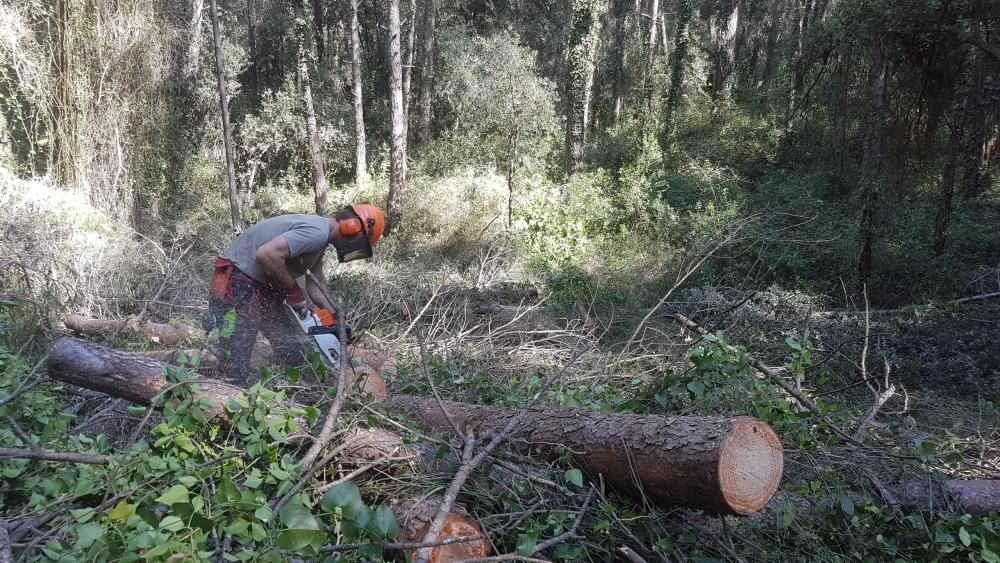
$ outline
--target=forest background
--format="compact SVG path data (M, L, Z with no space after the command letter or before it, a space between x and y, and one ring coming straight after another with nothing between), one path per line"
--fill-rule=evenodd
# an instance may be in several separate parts
M624 514L651 551L670 557L888 558L961 557L996 561L998 521L887 508L875 501L844 502L843 491L872 488L868 474L844 475L835 439L770 400L740 400L739 357L681 334L658 314L678 310L759 354L832 404L831 412L868 425L867 367L886 374L873 431L914 460L899 462L898 475L997 476L996 398L1000 387L997 306L992 298L961 302L1000 291L1000 150L1000 7L985 0L563 0L553 2L412 0L272 1L4 0L0 7L0 270L5 388L11 392L44 352L66 311L102 317L141 315L198 324L211 262L241 228L281 212L328 213L350 202L373 202L388 210L390 230L370 263L338 267L329 284L373 343L450 386L446 397L490 404L528 399L539 375L563 367L585 341L590 365L552 390L551 403L627 412L734 412L756 414L774 425L806 469L790 470L787 486L828 512L825 526L744 524L743 541L715 539L686 519L604 499L602 513ZM67 399L54 385L2 410L57 449L108 450L94 429L128 437L140 417L83 402L66 418ZM605 560L624 532L596 517L585 520L586 540L557 555ZM497 542L514 549L562 530L556 512L514 523ZM512 336L467 341L470 317L508 314L531 323ZM99 413L119 417L118 426L64 432ZM5 462L19 495L35 486L19 462ZM102 545L100 540L61 543L45 556ZM713 368L690 357L693 349L720 354ZM24 435L0 431L5 446L24 446ZM60 499L66 490L50 487L31 494ZM140 349L156 343L110 340L117 346ZM30 416L47 408L52 422ZM403 377L400 390L422 385Z

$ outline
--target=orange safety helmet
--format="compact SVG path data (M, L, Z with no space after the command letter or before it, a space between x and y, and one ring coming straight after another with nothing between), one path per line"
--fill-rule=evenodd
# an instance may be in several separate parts
M378 207L368 204L349 205L345 210L349 210L356 217L340 221L339 233L348 239L334 245L337 250L338 260L343 263L359 259L367 259L372 257L372 248L384 231L385 221L383 213Z
M370 244L374 246L381 236L385 227L385 221L383 213L378 207L370 204L356 204L349 206L361 220L364 227L365 233L368 237Z

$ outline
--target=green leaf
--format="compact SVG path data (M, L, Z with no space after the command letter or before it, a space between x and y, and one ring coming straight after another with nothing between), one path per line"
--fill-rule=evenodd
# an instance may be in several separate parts
M362 556L366 558L366 560L377 561L384 561L383 550L383 546L378 543L369 543L363 545L358 549L358 553Z
M583 475L580 469L573 468L566 471L565 476L566 481L579 487L583 487Z
M241 493L231 479L225 477L221 482L218 492L218 495L221 500L235 501L241 499Z
M990 548L983 547L980 553L980 555L986 563L1000 563L1000 557L994 552L989 549Z
M705 387L703 383L697 381L693 381L688 383L686 387L696 398L700 398L704 395Z
M959 531L959 538L961 542L965 547L969 547L971 543L971 538L967 530L962 526Z
M245 480L245 486L252 489L256 489L262 484L263 480L259 475L252 475Z
M393 513L389 507L384 505L378 507L374 512L374 516L366 528L374 533L381 539L391 540L396 538L400 532L400 528L396 519Z
M535 547L537 544L538 537L537 533L533 533L529 534L519 534L517 538L517 552L521 555L526 557L531 555L534 551Z
M76 526L77 540L77 547L85 549L93 545L95 541L103 536L104 530L102 526L96 523L89 523Z
M297 529L290 529L281 532L278 536L277 542L279 547L285 550L296 552L301 552L306 548L312 546L322 546L326 541L326 536L325 532L313 530Z
M279 513L280 520L288 529L319 530L323 529L320 522L314 517L308 509L297 502L289 502Z
M173 486L166 492L154 501L164 504L169 505L183 503L187 503L189 499L189 490L183 485L178 484Z
M94 508L84 508L82 509L77 509L71 510L71 514L73 515L77 522L81 523L85 523L92 519L95 514Z
M273 512L268 506L262 506L254 511L254 515L257 519L265 523L270 521L273 517Z
M195 485L198 481L198 479L194 477L189 475L185 475L180 477L177 479L181 484L189 487Z
M147 410L146 407L131 406L127 408L129 415L136 417L144 416Z
M849 515L853 515L855 510L855 505L853 500L847 494L842 494L840 497L840 502L842 510L845 514Z
M321 506L324 510L331 511L337 507L342 507L351 506L356 504L362 502L358 487L352 483L348 482L337 485L330 489L324 496L321 501Z
M173 515L168 515L161 520L159 524L160 529L171 532L176 532L186 527L182 519Z
M116 505L107 515L108 520L124 522L133 515L135 514L135 506L129 504L124 500Z

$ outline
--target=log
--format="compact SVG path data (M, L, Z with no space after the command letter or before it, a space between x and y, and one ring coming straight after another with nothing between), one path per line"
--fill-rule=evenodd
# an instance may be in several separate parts
M478 521L467 513L462 505L454 504L442 530L441 539L458 537L483 536L481 539L432 548L427 563L443 563L485 557L491 553L491 547L486 535ZM392 508L401 524L403 542L412 543L420 542L426 533L442 499L441 494L408 500ZM416 560L417 549L407 552L408 560Z
M779 438L765 422L752 417L694 417L610 414L566 408L529 408L521 424L510 437L513 448L529 454L540 453L551 459L559 457L559 449L571 450L572 463L594 476L602 475L605 483L617 490L663 505L688 505L717 512L743 515L755 513L765 506L778 489L783 469L783 450ZM499 432L519 410L443 401L444 407L458 428L478 435ZM419 424L432 431L454 434L454 429L435 399L401 395L392 397L385 403L389 408L403 412Z
M985 515L992 512L1000 513L1000 480L948 480L938 481L916 480L896 483L888 485L900 503L926 507L931 506L936 510L958 511L974 515Z
M168 383L164 374L164 364L156 360L119 351L89 342L69 337L62 337L53 344L48 355L48 373L53 379L94 390L141 405L149 405L156 396ZM207 414L207 418L213 419L223 414L225 405L244 394L244 389L221 382L205 381L198 384L202 396L210 401L214 406Z
M186 325L148 322L140 322L134 316L121 320L98 319L86 317L79 315L69 315L63 320L65 327L76 333L84 335L91 335L124 331L145 335L155 342L165 346L172 346L182 343L195 333L195 329Z
M767 425L752 417L672 417L606 414L572 409L536 409L531 409L511 442L520 451L539 452L550 458L559 457L555 450L560 444L573 451L574 464L592 474L603 474L606 483L617 490L638 495L660 504L684 504L724 513L747 514L760 510L776 491L783 469L783 453L779 439ZM166 383L162 363L65 336L56 342L49 351L48 368L52 378L148 405ZM454 421L462 428L481 433L500 430L516 410L444 402ZM385 403L435 431L452 432L451 427L434 398L399 396ZM348 437L356 454L374 460L404 443L399 436L381 429L358 429ZM216 415L225 411L222 407L244 392L243 388L223 383L199 383L203 396L217 406ZM432 467L435 448L415 448L418 466ZM640 486L634 485L633 467ZM226 416L215 421L224 425Z
M98 391L139 404L148 405L167 383L164 373L164 364L156 359L119 351L86 341L64 336L53 344L48 355L48 373L54 379ZM210 418L221 414L230 401L244 394L245 390L241 387L217 381L203 379L198 383L202 396L216 405L216 409L210 412ZM352 383L363 378L361 394L372 394L377 401L385 396L385 384L375 371L362 366L353 370L349 377Z

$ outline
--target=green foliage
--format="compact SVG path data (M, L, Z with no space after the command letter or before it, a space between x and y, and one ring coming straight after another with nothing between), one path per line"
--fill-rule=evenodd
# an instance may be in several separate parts
M316 506L308 495L295 495L279 514L273 514L268 501L285 495L298 479L298 462L283 451L302 420L314 423L319 415L315 408L284 408L285 394L267 389L268 375L225 409L232 422L229 430L205 422L212 405L196 397L197 378L183 367L167 371L168 384L155 400L166 419L152 429L149 440L142 440L107 466L71 465L56 467L19 460L5 460L0 465L4 478L0 493L2 507L8 510L25 504L39 508L68 505L71 521L43 546L46 559L102 561L169 561L181 555L188 560L212 561L218 541L228 534L236 547L226 559L280 561L292 554L314 556L328 543L372 543L356 556L371 557L381 554L380 542L396 538L400 529L391 510L384 506L367 507L352 484L336 486ZM24 429L48 448L85 453L111 453L104 438L65 437L67 416L61 415L58 403L51 394L29 392L2 410L17 417ZM0 397L9 392L14 378L23 374L27 366L0 348ZM0 431L0 446L27 447L9 430ZM337 533L331 538L324 529L331 524Z
M440 57L443 67L437 92L448 123L443 139L427 155L429 170L450 171L457 165L472 164L491 164L504 174L509 166L540 165L550 147L558 126L555 107L557 99L554 84L537 73L534 52L520 45L518 37L504 32L488 38L471 36L459 28L448 28L439 33Z
M559 308L568 308L578 302L588 305L605 306L624 303L625 295L621 290L600 284L591 274L576 266L570 265L551 274L547 282L548 293L547 298L547 303L550 307Z

